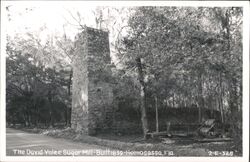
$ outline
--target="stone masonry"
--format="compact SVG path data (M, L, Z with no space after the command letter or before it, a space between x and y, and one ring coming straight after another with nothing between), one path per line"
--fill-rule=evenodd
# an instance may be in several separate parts
M73 64L73 70L72 107L71 122L72 128L79 132L81 132L90 135L95 135L100 131L104 129L109 128L112 123L111 115L112 110L113 94L111 83L110 81L111 77L111 70L109 65L111 64L109 44L108 32L103 31L87 27L86 26L82 33L78 34L76 38L75 45L75 52Z

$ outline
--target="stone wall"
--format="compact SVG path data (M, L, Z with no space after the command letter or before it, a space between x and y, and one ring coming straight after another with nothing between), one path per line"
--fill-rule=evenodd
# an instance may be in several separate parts
M91 135L93 135L101 131L110 127L112 123L112 109L113 95L112 86L110 81L111 77L111 70L109 64L111 63L109 45L108 32L103 31L87 27L85 27L84 31L77 36L75 44L76 49L75 52L73 64L73 76L72 113L71 122L72 128L78 131Z

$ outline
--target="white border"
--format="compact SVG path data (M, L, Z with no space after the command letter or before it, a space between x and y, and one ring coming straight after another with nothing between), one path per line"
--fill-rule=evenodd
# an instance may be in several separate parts
M1 152L0 157L0 161L67 161L118 161L116 160L123 161L169 161L173 162L182 161L194 161L192 162L208 161L212 162L219 161L236 162L234 161L243 162L247 162L249 159L249 19L249 2L237 1L84 1L51 1L16 1L15 3L19 5L24 5L28 3L33 3L41 5L58 5L58 3L65 5L69 5L73 3L78 4L94 6L98 5L101 6L202 6L211 7L215 6L222 7L234 6L243 7L243 74L243 157L69 157L65 156L55 157L46 157L42 156L30 157L29 156L23 157L14 157L6 156L6 144L5 115L5 63L5 47L6 41L5 37L6 33L6 28L5 24L7 16L6 17L5 6L8 5L8 1L1 1L1 57L0 61L1 69L0 73L1 77L0 86L1 91L0 102L0 121L0 150Z
M5 120L6 122L5 113L5 90L6 84L5 86L6 77L5 79L6 75L5 73L6 71L5 67L6 63L5 55L7 53L5 52L6 46L6 32L4 24L7 20L6 21L7 17L5 11L2 7L4 7L4 5L1 0L1 48L0 63L0 161L5 158L6 152L6 137Z

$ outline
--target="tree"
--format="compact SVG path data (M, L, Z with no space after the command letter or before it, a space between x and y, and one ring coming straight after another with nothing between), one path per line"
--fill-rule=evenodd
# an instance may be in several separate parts
M127 36L120 40L119 55L125 69L135 69L139 67L136 63L139 57L142 63L141 67L144 75L144 79L147 91L146 94L153 93L160 97L168 103L171 101L173 107L176 107L197 105L199 114L198 121L202 122L204 113L204 109L219 109L221 112L221 120L224 121L224 114L228 109L226 102L233 101L226 97L227 92L226 87L230 88L230 84L225 80L234 76L228 73L236 72L240 74L240 68L233 65L241 63L225 55L225 42L228 42L224 34L225 27L221 29L221 25L215 19L214 8L193 8L171 7L138 7L135 12L130 18L128 23L129 28ZM240 16L232 14L231 17L236 17L240 23ZM240 84L239 82L237 88L232 88L239 93ZM141 78L141 71L133 71ZM239 35L239 25L232 30L238 30ZM240 37L238 36L238 40L234 42L240 42ZM237 59L242 57L234 55ZM233 100L234 101L238 100L240 96ZM241 79L241 75L235 75ZM235 49L240 49L240 45ZM227 10L230 8L222 8ZM242 54L240 51L238 54ZM227 69L230 69L227 73Z
M57 116L62 116L60 114L66 110L64 104L60 105L61 112L57 110L60 104L68 100L67 92L64 86L67 80L63 74L58 71L63 71L61 62L57 54L60 53L53 44L53 39L48 39L44 45L41 42L39 35L37 36L33 33L27 33L26 37L22 38L17 35L14 39L8 37L7 42L8 42L6 51L7 55L6 63L7 69L6 75L7 79L6 87L7 89L7 112L17 113L18 111L23 116L19 122L23 122L27 126L36 125L41 122L49 123L52 127ZM47 115L41 115L45 108ZM12 113L8 113L10 118L14 117ZM62 118L58 120L64 119Z

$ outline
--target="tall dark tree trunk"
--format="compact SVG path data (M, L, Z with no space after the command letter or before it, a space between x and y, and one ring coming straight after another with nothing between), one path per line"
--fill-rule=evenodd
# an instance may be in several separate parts
M155 97L155 103L156 117L156 132L159 132L159 123L158 110L158 99L156 94Z
M66 114L66 126L69 126L70 128L71 124L71 108L72 110L71 104L69 104L67 105ZM67 86L68 93L67 91L70 101L71 99L71 86L72 82L73 70L71 69L70 71L69 78Z
M140 57L136 58L136 63L138 71L138 77L140 85L140 101L141 117L142 126L144 138L145 139L147 138L147 134L149 130L148 127L148 122L146 112L146 107L145 100L146 102L145 98L146 90L144 79L144 76L142 68L141 58Z
M52 101L53 103L52 98L52 94L51 89L48 93L48 97L49 107L49 126L52 127L54 126L53 119L53 115L52 108L53 104Z
M236 79L234 74L232 73L229 78L229 83L230 87L229 94L229 106L231 113L230 118L233 119L234 119L235 115L237 112L238 107L237 103L238 99L237 94L237 79ZM229 20L230 14L230 10L228 9L225 14L223 17L222 15L221 24L223 31L222 30L224 38L228 41L227 42L225 45L225 49L227 52L227 56L228 54L230 58L231 57L231 53L230 36L230 25Z
M38 125L39 111L38 107L35 103L34 107L35 111L35 127L39 126Z
M173 98L172 105L174 109L175 106L175 93L173 93Z
M237 80L234 78L232 78L230 84L230 100L229 104L230 110L232 115L236 114L238 111L238 106L237 102L238 104L237 100L238 102L237 91Z
M219 78L219 87L220 85L219 90L220 88L219 97L219 107L221 115L221 121L223 124L225 119L224 118L224 113L223 98L223 89L222 85L223 87L222 82L222 74L220 71Z
M203 79L202 72L199 72L198 81L198 103L199 107L198 108L198 120L201 124L202 120L202 116L203 117L202 113L204 108L204 104L203 91Z

